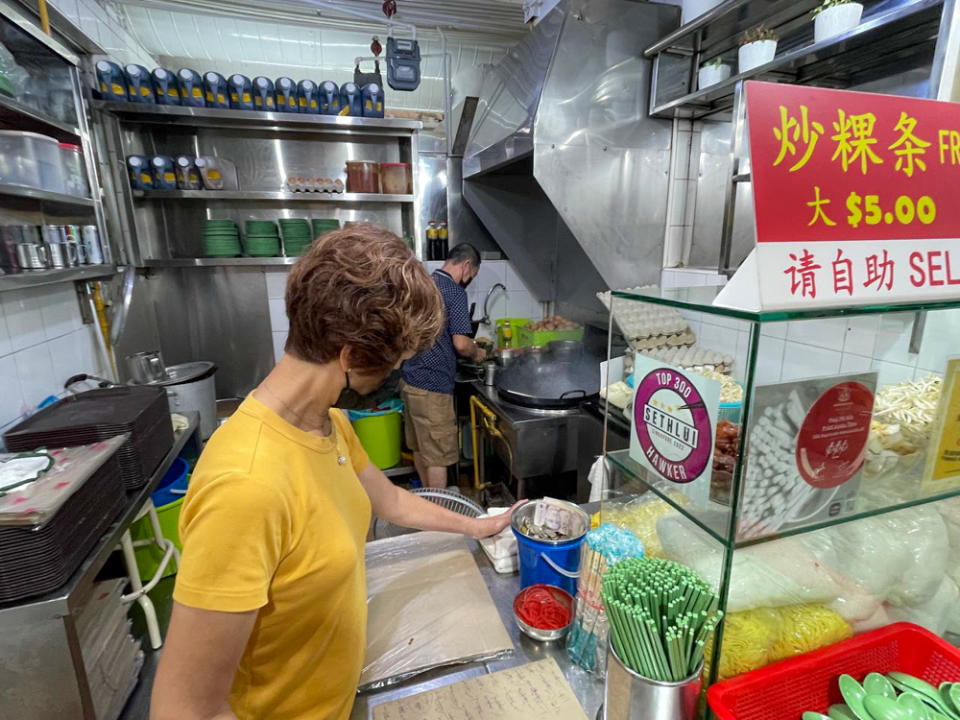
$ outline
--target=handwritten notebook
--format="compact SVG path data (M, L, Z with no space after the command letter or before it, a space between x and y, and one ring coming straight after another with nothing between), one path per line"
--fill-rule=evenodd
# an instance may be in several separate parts
M586 716L555 661L550 658L544 660L455 683L433 690L382 704L373 708L372 720L513 720L587 720Z

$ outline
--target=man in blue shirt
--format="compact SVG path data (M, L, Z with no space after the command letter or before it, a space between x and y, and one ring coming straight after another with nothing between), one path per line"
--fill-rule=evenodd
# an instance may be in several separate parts
M481 363L486 353L471 340L472 327L467 297L465 289L479 271L480 255L471 244L461 243L452 248L443 267L433 273L433 278L443 298L446 311L446 322L432 348L413 357L403 365L401 394L404 404L404 420L406 441L413 453L417 472L425 486L437 488L447 487L447 468L459 460L458 430L453 398L457 354Z

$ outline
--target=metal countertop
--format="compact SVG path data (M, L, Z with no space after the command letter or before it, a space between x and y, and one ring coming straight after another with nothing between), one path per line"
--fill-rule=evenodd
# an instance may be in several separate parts
M604 685L602 679L574 665L567 655L564 640L548 643L536 642L521 634L513 619L512 605L519 588L519 574L498 574L476 541L470 541L474 558L514 646L513 656L484 663L476 662L439 669L419 675L401 684L358 695L350 719L355 720L367 720L372 717L372 708L387 701L399 699L467 679L551 657L556 661L590 720L596 717L603 700ZM583 507L589 512L599 508L598 502L596 508L589 504Z
M525 421L542 420L546 418L565 418L579 415L580 411L577 406L557 411L553 410L544 412L526 408L501 400L495 387L488 386L480 381L473 381L468 384L472 391L479 396L494 410L513 423L519 423Z

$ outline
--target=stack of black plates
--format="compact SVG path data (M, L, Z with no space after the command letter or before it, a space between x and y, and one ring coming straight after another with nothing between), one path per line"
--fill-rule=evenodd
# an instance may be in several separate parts
M13 526L0 526L0 602L10 602L52 591L67 582L127 503L120 472L120 460L114 453L91 477L86 480L51 518L41 525Z
M174 439L165 388L146 386L119 386L93 390L63 399L30 417L3 435L8 450L16 452L46 448L69 447L97 442L124 433L130 433L131 437L117 452L124 484L130 490L142 487L172 447Z

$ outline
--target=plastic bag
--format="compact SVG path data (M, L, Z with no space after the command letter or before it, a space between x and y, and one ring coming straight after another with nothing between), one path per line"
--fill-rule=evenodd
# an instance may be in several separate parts
M20 97L23 93L25 89L27 80L29 79L28 73L20 66L16 62L15 58L6 47L0 44L0 78L3 78L9 86L10 91L14 97ZM0 84L0 90L7 91Z
M734 552L727 606L727 612L733 612L806 603L829 603L843 595L843 587L824 566L828 559L832 560L832 548L827 544L801 536L801 538L788 538L739 549ZM719 587L723 565L723 548L684 518L677 516L661 518L656 525L665 556L693 568L710 586Z

